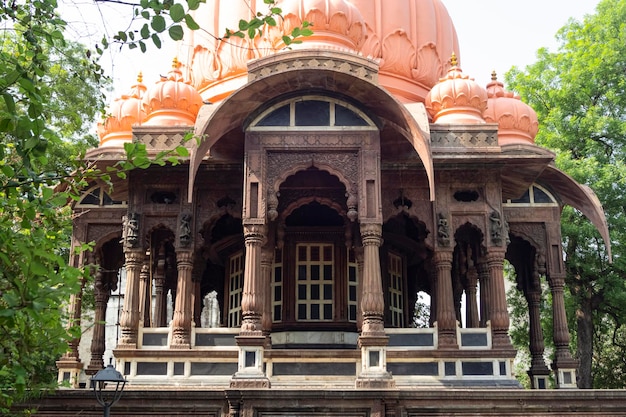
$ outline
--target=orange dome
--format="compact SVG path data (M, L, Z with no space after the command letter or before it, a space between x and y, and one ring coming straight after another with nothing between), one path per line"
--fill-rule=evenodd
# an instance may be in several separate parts
M142 74L140 73L137 79L137 83L131 87L131 91L127 94L115 99L107 111L108 116L102 123L98 123L98 133L100 140L99 147L110 146L123 146L123 142L132 142L132 126L141 123L145 118L145 113L141 105L143 96L146 90L146 86L142 82Z
M441 79L439 83L435 85L426 97L425 106L434 123L471 124L486 123L482 116L487 106L487 91L468 76L463 74L461 68L457 66L456 58L453 53L452 60L452 67L448 72L447 76Z
M190 59L188 65L193 84L207 100L219 101L246 82L247 61L279 52L283 47L282 37L305 20L313 23L313 35L302 39L302 45L292 45L293 48L335 48L346 49L378 60L380 64L379 83L403 102L423 102L427 93L445 73L448 67L446 59L455 51L459 50L456 32L451 19L441 0L278 0L276 5L283 10L284 22L278 21L278 27L266 29L263 37L254 40L235 38L225 39L209 37L206 33L223 34L227 28L236 28L240 19L249 20L258 13L265 13L267 6L262 0L246 2L236 2L221 0L208 0L192 13L194 18L205 31L188 32L185 39L190 43Z
M504 90L503 83L497 81L495 71L492 75L492 81L487 85L488 101L488 108L483 112L483 116L486 121L492 123L498 123L498 140L500 145L527 143L534 144L534 140L538 130L538 119L535 111L528 105L520 100L520 97L511 92Z
M166 78L164 77L148 90L143 97L143 108L147 116L144 121L144 125L149 126L157 125L162 126L193 125L199 110L203 104L203 100L197 90L187 82L184 81L178 60L174 59L172 69Z

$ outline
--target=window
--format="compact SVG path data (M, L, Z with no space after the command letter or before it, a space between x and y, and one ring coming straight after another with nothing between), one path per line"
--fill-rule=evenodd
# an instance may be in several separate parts
M239 327L241 324L241 302L243 289L244 271L244 261L243 250L230 257L229 264L229 292L228 321L228 327Z
M389 251L388 256L389 291L389 308L391 319L391 327L404 327L403 288L403 266L402 257Z
M333 277L334 261L333 256L334 248L333 244L309 243L307 244L297 244L296 249L297 256L296 263L296 307L297 321L328 321L333 319Z
M511 200L511 199L504 201L502 205L509 206L515 205L538 206L554 206L558 205L555 198L551 194L548 190L536 184L534 184L530 187L525 192L520 198Z
M83 193L81 199L77 205L77 207L84 207L107 206L116 205L125 206L127 202L113 200L101 187L97 186L93 186Z
M282 249L275 249L274 261L272 271L271 289L272 293L272 318L273 322L281 322L283 319L282 314L283 292L283 270Z
M347 305L348 311L347 313L348 317L348 321L353 322L357 322L358 300L358 265L355 258L354 251L350 249L348 255L348 278L347 282L348 288L348 296Z
M271 107L262 113L251 123L251 127L256 130L272 130L278 127L295 129L302 128L318 127L339 128L344 127L372 129L376 127L372 120L354 106L344 102L339 102L328 97L320 96L303 96Z

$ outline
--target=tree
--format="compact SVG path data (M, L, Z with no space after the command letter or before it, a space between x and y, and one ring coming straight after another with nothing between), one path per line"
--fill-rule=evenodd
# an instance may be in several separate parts
M626 0L613 1L605 0L597 6L596 14L587 16L583 22L571 21L557 33L560 46L555 53L541 48L537 54L537 62L527 67L524 71L514 68L507 75L507 84L538 112L540 127L536 142L557 152L556 164L579 182L590 186L597 194L605 209L613 246L613 264L609 263L607 251L598 233L580 213L569 207L564 208L562 219L563 246L566 262L566 279L575 325L571 326L580 363L578 384L580 388L626 387L626 378L624 371L626 360L622 337L626 323L626 278L625 249L621 243L626 237L626 208L623 197L626 193L626 87ZM605 371L610 359L613 371L610 375Z
M101 89L107 82L94 54L81 45L67 42L64 33L67 23L56 14L57 0L0 3L0 18L3 26L0 35L0 344L0 413L9 415L12 404L56 387L55 360L67 350L67 341L78 336L78 328L67 329L62 307L71 294L79 290L81 281L88 278L84 270L68 264L68 251L71 226L71 211L66 202L79 198L81 190L96 178L108 182L113 174L124 178L126 171L154 164L177 163L188 154L184 146L149 158L144 145L128 143L126 159L104 172L82 160L85 148L96 145L87 127L103 107ZM137 41L133 41L135 31L117 32L116 41L145 50L145 40L150 38L158 48L160 34L166 30L174 40L182 36L182 23L192 30L199 29L187 11L198 7L201 0L187 0L180 4L167 0L143 0L136 6L134 16L150 21ZM238 31L231 31L227 36L255 35L266 25L276 24L275 17L281 13L272 0L264 0L268 7L267 15L258 15L249 21L240 22ZM289 42L303 33L299 32L288 38ZM85 245L77 250L88 250L90 245Z

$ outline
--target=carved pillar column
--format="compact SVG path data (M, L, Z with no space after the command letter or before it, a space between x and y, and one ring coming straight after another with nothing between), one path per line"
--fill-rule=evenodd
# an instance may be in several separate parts
M144 328L151 327L151 296L150 273L149 256L146 256L142 265L140 273L139 301L140 309L140 317Z
M491 247L487 255L486 259L489 272L490 289L489 293L490 299L490 317L492 330L493 342L494 347L512 348L511 342L508 335L509 325L509 318L506 300L506 292L504 284L503 263L504 261L505 249L500 247Z
M458 348L456 337L456 317L455 313L451 275L453 254L451 250L445 250L439 249L434 256L435 267L437 272L436 281L436 295L438 340L439 348L449 348L453 349Z
M261 267L261 248L266 239L265 232L265 227L262 225L244 225L244 237L246 249L245 256L244 279L244 284L241 304L242 308L242 323L240 335L258 336L262 335L262 330L261 319L264 307L263 303Z
M268 248L262 250L261 259L261 292L263 295L263 307L262 324L263 334L267 336L271 333L272 325L272 301L271 280L273 257L274 253L272 249L266 249Z
M137 346L137 342L139 319L139 288L140 272L144 257L144 252L140 249L127 249L125 251L126 284L124 304L120 320L121 334L120 341L118 345L118 349L135 349Z
M265 307L263 293L263 280L261 268L262 252L262 246L266 240L266 232L265 225L259 224L246 224L244 228L244 237L246 249L245 255L244 282L242 298L242 323L240 332L236 339L239 349L238 370L231 380L230 387L235 388L270 388L270 382L264 371L264 349L267 339L263 333L262 318Z
M87 375L92 375L104 368L103 354L106 348L105 344L106 308L110 293L110 288L105 281L103 272L98 265L94 283L95 309L93 331L92 340L90 350L91 355L89 364L86 369Z
M164 292L165 278L165 254L164 249L162 246L159 251L156 268L154 275L155 295L155 308L153 320L155 327L167 327L166 318L167 309L166 304L166 293Z
M468 269L466 277L467 276L468 287L466 293L466 327L471 328L476 328L480 326L479 317L479 313L477 299L477 291L478 277L476 269L472 264Z
M490 274L485 257L481 257L476 266L480 287L480 327L486 327L487 323L490 319L490 302L491 298L490 291Z
M564 278L561 276L553 276L550 280L550 284L552 296L553 320L553 337L555 348L555 358L552 367L554 369L558 387L576 388L576 370L578 367L578 362L572 358L569 348L569 344L570 340L564 301Z
M191 344L190 339L191 333L192 311L192 269L193 265L192 260L192 251L186 250L177 250L176 254L177 268L178 273L177 280L177 287L175 304L175 308L172 321L172 347L177 348L189 348Z
M78 350L80 342L80 336L70 340L68 344L68 351L55 363L59 372L58 379L58 383L68 382L72 388L78 388L78 377L83 367ZM81 328L82 300L85 283L85 279L83 276L81 283L79 292L71 295L68 308L69 321L67 325L68 330L75 327ZM71 264L75 265L77 255L71 255Z
M540 310L541 298L541 288L532 288L527 292L526 297L528 302L529 312L529 337L530 339L529 348L531 356L531 365L528 373L531 380L531 386L535 389L543 389L547 388L547 376L551 373L545 364L544 355L544 348L545 350L544 339L541 324Z
M363 320L362 329L358 341L362 356L362 366L361 373L354 384L358 388L392 388L396 385L386 368L386 346L388 342L384 327L384 297L382 289L382 281L379 250L382 240L382 225L374 223L361 224L361 238L363 246L363 287L361 303L361 309L363 313Z
M382 281L379 251L382 239L382 226L378 224L366 224L361 226L361 234L364 251L363 279L363 290L361 304L361 309L363 313L363 327L361 336L372 336L376 337L385 335L383 320L384 312L384 298L382 290Z

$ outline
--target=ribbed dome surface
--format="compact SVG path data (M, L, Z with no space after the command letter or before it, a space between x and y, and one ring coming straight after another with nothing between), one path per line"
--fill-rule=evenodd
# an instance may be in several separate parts
M456 65L456 59L453 55L452 62L453 66L449 70L447 75L436 84L428 94L426 98L425 106L434 123L444 123L473 124L486 123L482 116L487 106L487 91L471 78L463 73L461 68Z
M482 115L487 122L494 123L498 123L498 140L500 145L515 144L534 144L534 140L538 130L538 118L536 112L528 105L521 101L520 97L511 92L505 90L503 83L497 81L495 73L492 76L492 81L487 85L488 101L488 106Z
M194 18L205 31L189 32L185 37L190 43L190 57L187 67L193 84L204 97L213 101L222 99L245 82L246 65L249 60L279 52L283 47L282 36L305 20L313 23L314 36L302 38L303 43L292 47L348 50L378 60L380 67L380 83L403 102L423 102L427 93L446 72L448 57L454 52L459 53L457 34L449 14L440 0L280 0L277 5L283 10L284 22L278 21L278 27L267 30L262 38L248 39L233 38L226 40L212 38L207 33L222 35L227 28L236 29L240 19L250 20L257 12L265 13L267 7L262 0L252 0L249 5L231 0L207 0L194 14Z
M130 92L114 100L107 111L107 117L103 122L98 124L98 133L100 140L99 147L104 147L123 146L123 143L132 141L132 126L139 124L144 120L146 115L142 106L142 98L146 91L146 87L142 82L142 75L139 74L136 84L132 86Z

